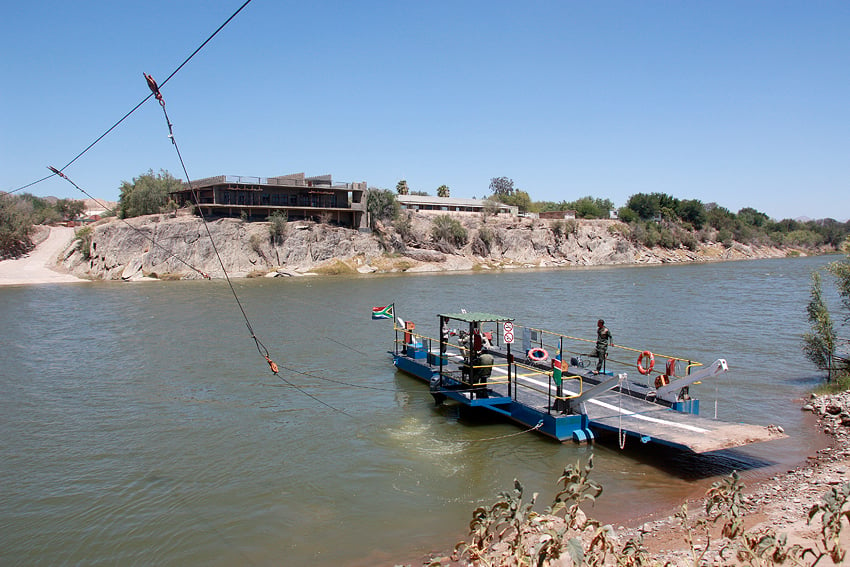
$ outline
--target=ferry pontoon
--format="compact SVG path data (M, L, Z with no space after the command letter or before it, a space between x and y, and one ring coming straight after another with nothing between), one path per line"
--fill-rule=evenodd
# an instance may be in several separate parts
M603 432L617 433L622 447L626 438L702 453L786 437L780 427L731 423L699 415L700 403L690 392L691 385L729 371L724 358L705 365L688 359L620 346L613 347L632 355L636 354L640 379L630 379L628 372L614 373L604 369L599 375L587 367L584 359L592 341L516 324L512 318L493 313L439 313L437 338L417 333L415 323L394 318L395 339L392 353L394 364L399 370L427 382L437 404L450 401L498 415L559 441L589 442ZM656 356L665 364L655 364Z

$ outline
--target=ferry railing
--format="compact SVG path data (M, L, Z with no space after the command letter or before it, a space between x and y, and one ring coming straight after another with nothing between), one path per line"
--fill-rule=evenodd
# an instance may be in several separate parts
M439 367L440 385L444 386L444 378L448 378L462 392L478 391L484 386L507 385L507 396L517 402L523 391L532 391L546 396L550 414L553 409L567 410L567 401L584 395L585 385L581 376L567 374L571 354L580 357L589 356L587 345L592 345L595 352L595 339L587 339L515 324L514 329L517 340L512 344L514 352L507 357L507 362L484 365L471 363L477 352L471 351L469 339L453 342L448 339L441 340L396 325L395 354L412 347L426 350L425 363L432 368ZM552 359L561 359L563 372L560 385L554 380L554 368L546 368L541 364L546 360L532 359L524 349L526 346L543 349L552 353ZM700 362L665 354L656 354L660 358L685 363L685 375L690 375L693 368L703 366ZM486 333L492 337L493 351L504 352L498 323L495 333ZM647 381L646 387L653 391L651 382L653 374L657 375L654 386L659 389L659 380L665 372L654 369L646 373ZM609 351L628 353L646 353L642 350L615 344L609 347ZM604 363L611 362L633 368L636 362L609 355ZM546 377L546 386L522 378L528 378L530 373ZM507 377L494 378L493 369L498 367L506 369ZM574 381L577 385L578 393L564 393L565 388ZM662 384L668 383L676 374L674 366L673 372ZM482 374L487 375L486 380L478 382ZM657 365L665 370L665 365Z
M444 356L444 363L451 362L461 367L461 371L448 371L441 374L441 384L444 375L465 387L457 391L473 392L485 384L489 386L508 385L508 397L516 401L522 391L533 391L546 397L549 411L568 400L581 396L584 391L584 383L580 376L565 374L560 381L562 385L576 382L578 393L563 394L563 386L559 388L554 379L553 370L545 370L533 365L523 363L520 357L512 357L512 361L490 364L467 364L471 351L468 345L460 342L444 341L445 351L441 353L432 346L439 343L438 339L400 327L395 330L402 334L402 338L396 337L396 353L407 348L423 348L427 344L427 354L425 362L431 368L438 366L439 356ZM547 387L539 386L525 380L530 375L546 376ZM475 382L476 370L491 370L485 382ZM496 368L506 368L505 378L493 378L492 370Z
M441 355L445 357L444 361L456 364L466 371L459 375L450 375L451 379L469 388L469 390L462 389L458 391L474 391L484 384L472 381L477 374L476 370L491 369L486 384L491 385L507 384L510 388L510 380L509 375L502 379L492 377L492 369L497 367L509 367L508 363L495 363L491 365L469 365L464 362L468 357L470 350L467 346L446 341L447 350L442 353L433 347L434 343L439 344L438 339L400 327L394 327L396 334L394 342L394 354L406 353L408 348L422 348L426 350L425 363L432 368L441 365L437 362Z
M530 334L529 344L547 351L551 350L560 354L562 360L569 354L580 358L585 356L594 357L596 340L566 335L532 327L515 324L515 335L522 338L525 328ZM614 356L607 356L603 364L603 371L607 370L607 362L613 362L628 367L633 367L637 365L637 358L649 349L641 349L615 344L609 347L609 351L621 352L624 354L629 352L638 354L634 361ZM690 359L662 353L652 353L654 357L685 363L685 375L690 374L693 368L703 366L701 362ZM665 374L666 365L658 365L659 370L654 369L646 374L648 381L653 374L660 375ZM582 349L583 345L592 345L592 349Z
M521 391L533 391L546 397L549 412L560 404L582 395L584 391L584 384L580 376L563 374L560 388L555 381L553 368L548 370L522 362L522 357L513 356L505 362L484 365L467 363L470 357L471 350L467 343L443 341L445 348L443 352L434 347L435 342L438 346L441 342L435 338L396 326L395 353L405 352L410 348L422 348L426 350L425 362L430 368L441 367L441 385L443 377L447 377L464 387L456 391L473 392L484 386L508 385L508 396L516 402ZM540 386L523 379L531 375L546 376L547 386ZM577 383L577 392L564 395L563 384ZM496 368L506 368L505 378L494 378L492 371ZM480 370L489 370L486 382L475 382ZM460 371L455 370L447 371L442 370L449 362L460 367ZM438 364L442 355L444 365Z

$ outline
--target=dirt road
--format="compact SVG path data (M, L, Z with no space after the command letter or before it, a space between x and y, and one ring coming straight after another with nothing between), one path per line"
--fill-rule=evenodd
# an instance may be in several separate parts
M74 229L66 227L50 227L50 233L47 239L40 243L30 254L18 259L0 261L0 285L17 285L59 283L82 282L89 281L55 270L55 260L57 256L70 242L74 236Z

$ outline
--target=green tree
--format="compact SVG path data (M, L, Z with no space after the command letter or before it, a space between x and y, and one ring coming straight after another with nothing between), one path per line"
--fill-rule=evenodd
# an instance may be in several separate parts
M389 190L373 188L368 188L366 196L367 213L369 213L370 225L374 229L377 222L386 220L391 221L398 217L400 206L394 193Z
M807 306L808 319L812 330L803 335L803 351L807 359L816 365L818 369L828 371L828 380L831 380L832 360L835 351L836 335L831 317L822 295L822 287L820 274L815 271L812 275L812 284L810 300Z
M827 270L836 278L838 291L842 304L847 312L844 317L845 321L850 321L850 236L844 241L843 249L846 255L845 260L832 262L827 266Z
M673 211L677 211L680 205L680 201L679 199L665 193L661 193L655 192L650 195L658 202L659 209L667 208Z
M626 206L637 214L640 219L645 220L651 219L660 212L660 205L657 198L652 195L642 193L638 193L631 196L628 200Z
M127 218L150 214L159 214L169 201L169 193L182 188L182 182L171 175L167 171L161 170L158 174L154 174L153 170L149 170L146 174L133 178L132 182L123 181L120 187L119 208L121 218Z
M845 390L849 385L847 379L850 375L850 358L836 356L837 345L842 342L848 344L847 338L840 339L834 329L831 316L822 295L820 274L816 271L812 275L812 284L811 295L807 310L811 331L803 335L803 352L819 369L828 371L827 380L831 382L834 377L838 386ZM837 290L845 312L843 316L845 326L850 320L850 237L843 244L843 249L846 255L843 260L832 262L826 267L827 271L835 277Z
M406 180L403 179L398 182L396 187L396 191L398 195L409 195L409 188Z
M764 227L769 220L768 215L750 207L746 207L739 210L737 214L737 218L747 225L758 227Z
M627 223L631 223L635 222L639 220L638 214L632 209L626 206L623 206L618 211L618 217L620 221Z
M27 203L27 207L31 212L31 219L33 224L51 224L62 221L62 217L54 206L46 199L35 196L29 193L23 193L18 198L19 201Z
M85 201L69 199L60 199L55 203L55 208L61 218L67 221L75 221L85 213Z
M505 204L518 207L519 212L528 212L531 208L532 203L529 195L526 191L516 190L510 195L494 195L495 198Z
M724 230L731 232L735 226L735 215L725 207L720 206L715 203L706 204L707 216L706 223L720 232Z
M680 202L678 209L678 214L682 221L689 223L698 230L702 228L706 222L707 216L704 204L699 199L693 199L691 200L684 200Z
M552 210L575 210L577 218L592 219L608 218L610 210L614 209L613 202L608 199L594 198L590 196L586 196L572 202L562 202L563 208Z
M442 198L446 198L450 197L450 190L448 186L446 185L441 185L441 186L437 188L437 196Z
M489 188L494 196L512 196L515 190L513 180L507 177L498 177L494 178L491 178Z

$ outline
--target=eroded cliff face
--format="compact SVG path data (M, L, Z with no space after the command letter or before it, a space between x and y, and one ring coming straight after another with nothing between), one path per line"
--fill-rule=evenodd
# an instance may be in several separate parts
M467 232L467 241L462 247L436 241L432 236L432 216L411 215L408 229L402 235L394 227L381 225L372 233L303 221L287 222L285 234L277 238L271 236L269 222L250 222L227 218L210 221L205 225L199 217L154 215L123 220L114 220L93 226L88 258L72 242L63 255L62 266L78 277L108 280L130 280L146 277L196 279L208 274L214 278L223 277L219 256L231 277L274 275L433 271L683 262L785 256L787 251L778 248L736 245L728 248L716 243L701 243L697 250L648 248L633 243L624 236L625 225L607 220L579 221L574 232L566 233L563 227L544 220L492 218L484 219L479 216L458 217Z

